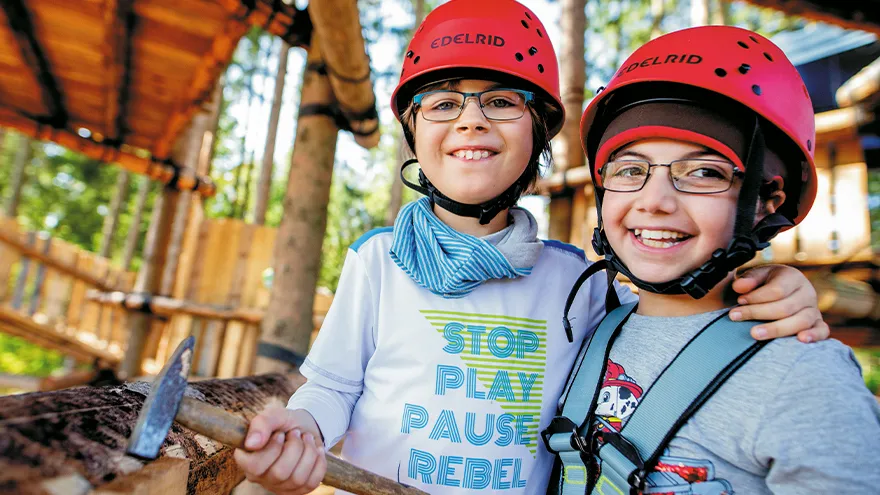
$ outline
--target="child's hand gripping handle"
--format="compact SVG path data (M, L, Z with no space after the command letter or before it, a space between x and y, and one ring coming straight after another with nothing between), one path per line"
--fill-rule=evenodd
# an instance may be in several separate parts
M183 397L175 420L193 431L231 446L244 449L244 442L248 429L247 421L225 410L188 397ZM326 455L327 469L323 482L324 484L356 494L371 495L413 495L426 494L418 489L412 488L353 465L329 453Z

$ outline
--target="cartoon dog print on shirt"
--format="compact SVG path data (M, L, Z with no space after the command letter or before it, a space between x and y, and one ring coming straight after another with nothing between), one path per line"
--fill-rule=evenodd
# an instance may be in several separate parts
M659 459L658 464L648 476L644 494L659 495L734 495L734 490L728 481L721 479L715 479L714 465L709 461L669 456L668 449ZM597 432L619 432L628 417L634 412L643 394L643 388L636 383L635 379L627 375L623 366L608 359L606 371L595 410Z

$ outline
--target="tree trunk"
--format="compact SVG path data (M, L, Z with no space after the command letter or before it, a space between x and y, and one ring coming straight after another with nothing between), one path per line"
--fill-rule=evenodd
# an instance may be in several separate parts
M398 130L396 134L397 145L395 166L393 167L392 174L389 205L386 215L386 225L393 225L399 211L402 206L403 188L403 184L399 175L399 170L404 161L409 159L410 151L402 133ZM414 12L414 20L413 33L421 24L425 15L425 4L424 0L412 0Z
M651 32L651 40L663 34L661 28L661 24L665 16L665 0L651 0L651 13L652 17Z
M128 231L123 255L123 266L125 270L129 270L136 251L138 242L140 237L140 231L144 208L152 186L152 181L148 178L142 176L139 187L131 224Z
M727 25L729 17L729 2L722 0L717 0L717 3L715 4L715 8L712 13L712 23L716 25Z
M584 36L587 26L585 9L587 0L563 0L561 19L562 35L560 64L562 97L566 115L564 125L554 144L554 164L557 171L564 172L569 169L584 166L585 160L580 144L579 123L582 112L586 79L585 45ZM570 241L572 220L573 190L564 190L559 194L551 196L549 237L566 242Z
M18 141L18 149L14 161L10 179L9 194L4 208L4 212L7 217L13 218L17 215L17 211L20 203L22 189L26 178L26 168L30 163L33 157L33 142L31 138L20 133Z
M111 201L110 210L104 221L102 232L102 238L100 248L99 255L105 258L109 258L111 253L113 242L118 225L119 216L122 208L125 203L125 199L129 185L130 175L127 170L120 169L118 174L115 193Z
M325 229L338 130L332 118L319 114L305 115L299 114L287 188L283 204L283 216L278 230L274 253L274 279L267 312L261 326L261 341L294 351L301 356L307 352L313 327L313 312L314 294L320 267L321 251ZM333 104L333 94L327 76L314 69L323 63L318 36L313 36L308 54L301 92L301 108L316 105L320 106ZM262 372L287 368L284 363L257 356L256 372Z
M701 26L709 24L709 12L710 0L691 0L691 26Z
M270 113L269 125L257 189L254 217L254 223L258 225L264 225L266 212L271 193L271 186L274 164L274 155L281 108L283 104L283 96L290 45L282 40L279 55L279 60L276 77L273 101Z
M67 476L82 478L94 488L137 473L148 463L125 454L126 445L150 386L147 382L135 382L113 387L80 387L60 391L7 396L0 398L0 493L39 493L46 480ZM173 423L160 453L161 458L182 458L191 461L186 491L191 494L208 494L227 493L245 477L231 457L234 450ZM234 379L193 382L186 394L250 419L271 401L285 401L305 380L300 374L282 375L277 374ZM154 493L149 486L141 486L146 490L137 493Z

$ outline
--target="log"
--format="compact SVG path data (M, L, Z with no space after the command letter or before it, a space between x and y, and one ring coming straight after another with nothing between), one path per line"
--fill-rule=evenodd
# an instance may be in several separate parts
M747 3L761 7L773 9L792 16L798 16L839 26L849 29L858 29L880 35L880 15L875 8L871 9L872 2L818 2L814 0L745 0ZM854 8L856 4L864 4L864 9Z
M0 108L0 125L13 128L26 135L39 140L48 140L93 159L108 163L115 163L131 172L143 175L166 184L172 181L177 169L178 179L175 186L181 190L193 190L206 197L214 196L217 188L209 177L197 175L192 169L179 167L172 162L144 155L142 151L122 145L118 147L84 137L65 129L56 129L19 114L6 108Z
M851 78L838 88L835 94L835 99L840 107L848 107L863 102L868 99L876 96L880 91L880 58L863 68Z
M125 455L126 444L149 389L149 383L135 382L113 387L84 387L55 392L37 393L0 397L0 494L28 493L48 479L79 475L99 490L114 487L111 483L126 476L141 472L146 465L144 461ZM160 452L160 458L177 458L189 460L190 466L186 490L190 494L212 494L227 493L244 478L232 458L232 449L189 430L175 422ZM242 418L250 419L270 401L287 399L305 380L300 374L281 375L276 374L227 380L192 382L188 395L235 413ZM145 471L139 479L154 488L163 486L161 477L152 477ZM154 489L143 493L161 493Z
M366 51L356 2L345 0L324 0L309 3L308 8L314 27L315 33L321 41L320 47L323 58L322 64L325 68L340 110L350 126L356 142L364 148L373 148L378 145L380 136L378 116L376 109L376 98L372 88L370 64Z

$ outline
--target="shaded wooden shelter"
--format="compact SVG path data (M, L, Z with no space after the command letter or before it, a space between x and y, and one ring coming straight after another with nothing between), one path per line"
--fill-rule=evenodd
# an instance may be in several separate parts
M193 0L185 2L166 0L1 0L0 7L0 126L11 127L29 136L53 141L107 163L117 163L131 171L211 196L215 188L208 177L196 177L195 173L170 159L173 146L193 115L209 100L216 82L230 60L237 43L251 25L260 25L295 46L307 46L311 33L310 16L285 3L265 0Z

